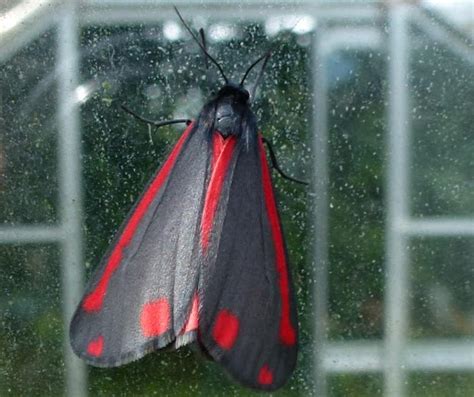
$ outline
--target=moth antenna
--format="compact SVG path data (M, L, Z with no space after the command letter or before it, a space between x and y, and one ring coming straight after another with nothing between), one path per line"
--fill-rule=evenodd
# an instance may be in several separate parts
M263 63L256 81L250 93L250 98L253 100L255 98L256 90L263 76L264 70L270 58L271 54L270 50L265 56L264 58L264 62Z
M199 33L200 33L201 41L205 50L207 51L207 47L206 42L205 33L203 28L200 28ZM209 64L207 56L204 57L205 66L206 70L209 68Z
M267 52L256 60L256 61L252 63L246 71L240 83L240 86L243 86L245 80L252 69L261 61L266 57L268 56L270 52Z
M256 82L252 90L251 94L251 98L254 98L255 93L258 85L262 77L265 68L269 58L270 58L272 49L271 49L267 51L267 53L262 56L255 61L247 70L244 75L240 84L240 86L243 86L243 84L246 78L250 72L261 60L265 59L258 77ZM290 32L292 32L301 21L303 17L300 17L289 31ZM270 47L273 48L274 46Z
M226 84L228 83L228 80L222 68L219 64L207 51L205 47L192 31L181 15L176 6L174 6L174 8L181 22L186 29L190 34L194 40L199 46L203 52L209 59L211 61L216 65L221 74L224 79Z

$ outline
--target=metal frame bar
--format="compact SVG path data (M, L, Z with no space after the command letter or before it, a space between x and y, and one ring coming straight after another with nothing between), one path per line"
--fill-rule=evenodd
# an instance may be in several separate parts
M444 372L462 372L474 370L474 362L473 355L474 347L472 341L468 340L431 339L408 343L403 356L402 364L407 371ZM352 342L329 342L324 351L323 360L325 371L332 374L361 373L380 373L380 369L384 367L385 357L385 348L382 341L378 342L356 341Z
M279 16L288 14L288 7L291 6L291 13L295 14L300 13L309 14L321 20L334 20L350 22L364 20L373 21L381 17L382 13L379 2L374 2L369 4L340 1L336 4L329 4L311 0L300 0L290 2L286 0L272 0L272 7L268 7L268 4L257 0L249 0L236 2L232 0L206 0L202 1L174 0L139 0L135 1L127 0L84 0L81 9L83 23L87 25L98 23L102 25L113 24L119 22L123 24L154 24L164 19L175 19L176 16L173 7L175 5L194 15L202 14L203 9L206 10L206 18L210 17L222 20L259 20L266 19L271 16ZM347 11L349 6L352 14L348 18Z
M408 264L410 260L407 237L399 231L399 224L409 216L409 201L408 197L409 187L410 152L410 100L408 79L410 54L408 17L411 10L410 6L403 4L393 5L389 12L389 51L390 57L389 66L388 135L388 170L386 178L387 184L386 263L385 326L385 358L384 362L385 396L392 397L405 396L405 371L403 365L403 359L407 342L409 303L408 299L410 286L408 274Z
M326 368L324 358L327 339L328 293L328 251L329 229L329 199L328 195L329 173L328 118L328 103L327 52L325 48L326 37L323 26L313 40L312 73L314 100L314 111L312 119L312 128L314 132L312 148L314 159L313 185L314 189L314 228L319 231L315 235L313 256L314 276L313 299L315 317L319 320L314 322L314 364L315 394L319 396L325 396L327 392Z
M82 205L81 132L79 109L79 104L75 97L74 93L79 81L79 27L75 0L68 0L63 7L57 31L58 55L57 73L58 79L58 134L59 184L60 212L63 231L65 237L62 241L62 285L63 319L66 328L81 297L84 276L83 267ZM68 396L81 397L87 395L87 377L84 363L72 352L69 341L69 332L65 332L64 349L66 372L66 391Z
M61 241L64 236L62 229L56 226L40 225L41 226L33 225L26 225L24 226L20 226L0 227L0 244L12 244L20 242L22 243L52 243Z
M403 220L399 225L399 230L400 232L410 236L474 236L474 220L464 218L438 217L440 218L412 219Z

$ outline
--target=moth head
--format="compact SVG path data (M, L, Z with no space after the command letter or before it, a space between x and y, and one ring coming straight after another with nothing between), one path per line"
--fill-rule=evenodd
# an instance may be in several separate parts
M242 117L246 108L247 108L250 95L248 91L240 85L231 82L224 85L217 94L216 99L215 124L214 122L215 129L221 133L225 137L232 135L236 135L240 134L241 124Z

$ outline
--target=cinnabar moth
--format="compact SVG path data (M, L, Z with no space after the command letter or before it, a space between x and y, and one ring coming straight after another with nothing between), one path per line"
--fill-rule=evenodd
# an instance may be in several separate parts
M221 68L176 12L209 59L217 65L226 83L203 108L195 121L190 122L167 159L143 192L93 275L71 322L70 337L73 350L89 364L101 367L120 366L166 346L178 347L194 342L214 360L220 363L235 380L248 387L265 390L274 390L284 385L294 370L297 355L298 329L296 306L284 239L262 137L258 132L256 118L250 108L250 93L242 86L249 71L259 62L267 63L269 53L252 64L239 84L229 82ZM270 151L272 162L280 173L272 149ZM156 123L160 125L184 120ZM257 85L263 72L262 66Z

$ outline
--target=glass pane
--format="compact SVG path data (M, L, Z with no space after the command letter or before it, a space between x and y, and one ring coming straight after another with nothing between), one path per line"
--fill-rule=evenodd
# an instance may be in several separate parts
M385 94L382 82L386 71L385 59L380 53L342 51L331 56L328 63L330 90L329 94L330 160L330 202L329 293L330 337L349 339L381 337L383 325L384 201L383 193L384 139L383 133L385 110L383 103Z
M413 165L412 193L413 211L414 215L429 216L472 216L474 212L474 186L473 182L474 168L474 135L471 130L474 123L474 112L467 110L474 108L474 71L472 65L472 53L470 62L453 53L452 48L435 41L416 30L413 34L411 60L412 71L410 76L412 101L411 110L413 129L412 147Z
M416 397L443 397L447 396L460 397L465 397L474 395L474 376L472 373L452 374L420 374L416 373L411 375L409 381L409 396Z
M474 276L473 258L474 252L474 238L457 238L417 239L411 242L410 250L412 257L412 274L413 306L411 318L413 337L474 337L474 323L473 312L474 292L473 288Z
M0 370L1 376L0 395L18 396L23 395L45 395L46 390L49 395L61 395L63 391L63 335L64 331L61 310L60 275L61 271L59 263L58 251L55 246L0 246L0 289L2 293L0 304Z
M328 382L328 397L375 397L383 395L383 380L382 376L376 375L334 375L329 377Z
M0 64L0 104L1 108L0 119L0 223L54 223L56 219L57 176L56 171L56 149L57 133L55 123L56 89L55 80L55 48L54 33L47 32L19 52L5 64Z

